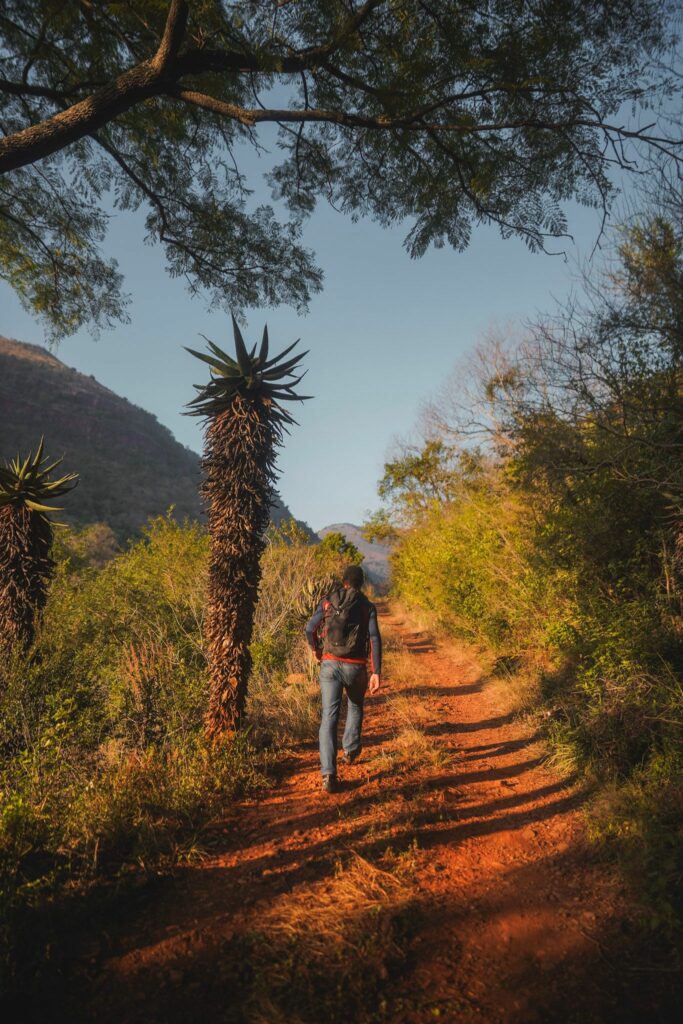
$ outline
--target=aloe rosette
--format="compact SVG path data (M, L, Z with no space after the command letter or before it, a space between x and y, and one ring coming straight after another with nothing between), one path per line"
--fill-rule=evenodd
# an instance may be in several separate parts
M70 473L55 477L54 472L62 464L62 459L52 461L43 455L44 443L42 438L36 450L23 458L18 455L0 468L0 646L11 649L18 645L25 652L33 642L37 621L45 605L49 583L54 573L54 562L50 553L53 536L53 524L47 514L62 510L53 503L71 490L78 483L78 474Z

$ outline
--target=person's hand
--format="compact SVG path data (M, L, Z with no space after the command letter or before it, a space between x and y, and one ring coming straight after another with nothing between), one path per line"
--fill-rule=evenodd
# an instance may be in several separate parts
M379 673L372 673L369 683L369 691L370 695L376 694L379 690L381 685L381 681Z
M311 649L311 653L317 663L320 664L322 659L322 652L317 649Z

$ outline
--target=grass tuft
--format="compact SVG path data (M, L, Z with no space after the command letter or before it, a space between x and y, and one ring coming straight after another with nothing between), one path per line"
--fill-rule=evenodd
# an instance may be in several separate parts
M345 865L339 864L334 877L307 887L305 899L297 892L283 896L260 914L258 931L249 931L235 938L231 954L237 960L248 952L251 972L246 984L238 985L236 1005L231 1009L235 1020L247 1020L256 1024L343 1024L352 1019L360 1024L391 1020L391 1007L386 995L391 989L391 982L405 970L416 910L407 883L398 875L382 869L355 853Z

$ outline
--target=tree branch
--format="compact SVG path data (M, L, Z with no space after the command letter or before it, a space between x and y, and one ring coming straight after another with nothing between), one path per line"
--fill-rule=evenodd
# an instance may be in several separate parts
M187 20L187 0L172 0L161 43L154 57L137 65L120 75L111 83L92 95L45 120L0 140L0 173L16 169L48 156L73 142L92 134L117 116L144 100L162 92L162 83L181 43Z
M51 155L73 142L92 134L120 114L125 112L143 100L159 93L159 73L150 60L123 73L108 86L85 99L41 122L0 140L0 173L14 170Z
M345 128L372 131L397 131L453 136L483 135L524 130L565 134L569 129L582 128L601 132L612 146L626 140L641 141L680 160L681 142L648 133L653 126L632 130L606 123L588 113L561 123L527 117L487 123L474 120L470 114L462 116L457 102L477 97L490 90L467 91L442 98L428 106L398 115L366 114L362 110L312 109L306 101L304 109L270 109L246 108L182 84L188 76L257 73L274 77L322 70L348 86L368 94L377 94L377 89L330 63L330 58L386 0L367 0L344 22L329 42L284 55L261 50L246 52L206 48L200 45L179 53L186 32L189 6L186 0L171 0L161 41L154 55L130 68L91 94L40 122L0 139L0 174L34 163L85 137L95 135L100 128L151 97L171 97L251 128L260 123L329 123ZM34 96L64 104L84 88L93 88L92 83L81 83L64 90L0 79L0 91L17 97ZM436 111L450 107L452 120L437 120ZM623 167L627 160L617 152L617 159Z
M27 96L52 100L61 103L72 97L81 90L102 86L103 82L82 81L66 90L53 89L47 86L37 85L21 82L17 82L0 78L0 92L21 98Z
M248 127L261 123L330 123L345 127L382 131L400 129L413 132L436 133L476 134L524 129L542 130L564 134L569 126L597 129L615 138L642 140L654 145L680 147L683 142L646 134L651 125L632 130L588 118L574 118L570 124L529 118L489 123L456 122L425 122L423 110L419 109L399 117L371 116L346 111L309 108L299 110L291 109L245 108L194 90L175 88L168 93L186 102L239 122Z
M151 62L160 74L164 74L176 57L184 36L187 24L188 12L188 6L186 0L172 0L161 43Z

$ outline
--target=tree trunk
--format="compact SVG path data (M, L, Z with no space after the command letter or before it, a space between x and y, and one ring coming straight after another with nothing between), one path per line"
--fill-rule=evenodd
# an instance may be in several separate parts
M10 650L18 645L26 653L34 640L37 620L46 603L48 585L54 571L54 564L50 556L52 529L48 520L43 516L23 506L6 505L0 508L0 649Z
M239 728L243 719L251 664L250 645L261 573L260 560L265 544L265 534L270 516L271 488L275 481L274 464L278 431L271 421L269 403L259 398L251 401L237 395L229 409L210 421L207 429L203 465L205 476L202 492L207 503L211 544L208 605L205 633L209 667L210 694L206 731L214 737Z

